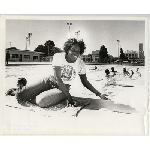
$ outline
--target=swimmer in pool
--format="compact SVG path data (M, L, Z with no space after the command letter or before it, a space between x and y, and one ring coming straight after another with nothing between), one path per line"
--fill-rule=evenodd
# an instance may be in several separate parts
M117 72L117 71L114 70L114 67L111 67L111 71L115 76Z
M106 76L104 77L107 77L107 83L106 81L105 86L110 86L111 85L116 86L129 87L135 87L131 85L119 84L115 82L118 81L114 78L111 78L115 76L114 75L110 75L110 73L108 69L105 70ZM133 72L132 71L133 74L132 75L135 73ZM131 77L132 77L132 76L131 75Z
M110 72L107 68L105 71L106 76L105 77L111 78L109 77L114 77L114 73L113 75L110 75Z
M123 72L124 76L130 76L130 73L125 69L127 68L123 68Z
M91 70L96 70L97 69L96 65L94 69L88 69Z
M136 72L141 78L141 73L139 72L139 68L137 68Z
M131 71L131 76L130 74L129 78L133 78L132 77L134 73L132 69Z

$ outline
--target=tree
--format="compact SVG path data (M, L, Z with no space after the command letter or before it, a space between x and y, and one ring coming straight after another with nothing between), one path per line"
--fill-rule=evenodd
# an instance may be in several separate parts
M128 62L128 56L127 58L123 52L123 50L124 49L120 48L120 59L127 60Z
M44 56L47 56L48 54L48 52L46 46L41 45L37 45L39 46L33 51L40 52L44 53Z
M59 49L54 47L55 45L53 41L49 40L47 41L46 41L44 45L38 45L38 47L33 51L39 52L43 52L45 57L48 56L53 56L55 52L53 51L56 51L57 53L58 50Z
M127 58L123 52L123 50L124 49L120 48L120 64L121 62L121 65L124 60L130 62L130 60L128 58L128 56Z
M104 45L103 44L100 48L99 55L99 60L100 62L104 62L107 57L108 59L108 55L107 48L106 49Z
M57 47L53 47L51 50L51 56L52 56L56 53L64 52L59 48Z
M108 62L111 63L109 62L114 62L115 59L114 58L112 55L108 54L108 58L109 58Z
M53 41L49 40L47 41L46 41L44 45L48 48L47 49L48 56L53 56L54 55L53 52L54 52L53 49L55 45Z
M120 59L125 59L125 53L124 55L123 50L124 49L120 48Z

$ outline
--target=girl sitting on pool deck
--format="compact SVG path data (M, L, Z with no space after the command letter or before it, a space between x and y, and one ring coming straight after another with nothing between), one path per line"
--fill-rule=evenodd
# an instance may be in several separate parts
M102 99L108 100L106 99L108 99L106 94L102 94L93 87L88 80L86 76L86 70L84 62L82 61L80 57L84 52L85 48L86 48L84 43L83 40L78 41L75 39L68 39L68 40L64 45L64 50L65 52L60 53L56 53L53 57L52 67L53 67L54 72L54 76L50 76L37 82L32 85L28 86L24 89L17 92L16 97L19 102L24 101L29 101L34 103L35 99L35 103L41 107L48 107L50 102L51 105L55 104L55 100L53 99L60 99L57 101L67 100L67 105L70 106L74 106L75 104L74 100L69 92L69 88L71 84L71 81L76 77L74 76L79 75L82 83L83 85L97 96L98 96ZM51 97L53 94L53 98L46 99L45 101L42 99L37 102L36 98L43 92L47 91L49 92L47 94ZM59 89L59 93L58 91L55 93L53 89Z

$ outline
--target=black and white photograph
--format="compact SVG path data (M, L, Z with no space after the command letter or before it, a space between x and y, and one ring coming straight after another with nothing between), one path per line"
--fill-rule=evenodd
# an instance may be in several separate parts
M148 91L149 79L148 73L149 69L148 61L149 49L148 31L149 23L148 17L124 15L120 16L84 15L3 15L2 20L2 46L3 62L2 67L3 71L2 92L3 96L2 103L2 131L4 135L98 135L148 135L149 129L148 117L149 107L149 95Z

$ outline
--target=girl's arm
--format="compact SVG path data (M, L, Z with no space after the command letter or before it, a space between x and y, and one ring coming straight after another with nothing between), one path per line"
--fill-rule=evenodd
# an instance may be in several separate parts
M92 92L96 94L96 96L98 96L103 99L107 100L109 98L104 97L108 95L104 94L102 94L95 89L90 83L87 79L86 74L82 74L84 75L79 75L82 83L84 86L85 87L91 91Z
M99 92L90 84L90 83L87 79L86 74L82 74L84 75L79 75L82 83L84 86L85 87L91 91L92 92L96 94Z
M55 77L56 77L59 88L66 96L67 97L69 102L68 105L73 105L74 103L71 96L69 92L69 89L66 87L61 78L61 67L55 67L57 68L53 68Z

